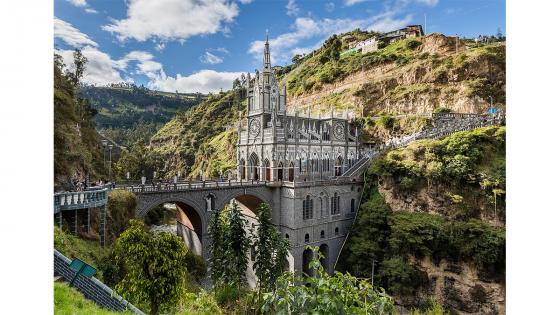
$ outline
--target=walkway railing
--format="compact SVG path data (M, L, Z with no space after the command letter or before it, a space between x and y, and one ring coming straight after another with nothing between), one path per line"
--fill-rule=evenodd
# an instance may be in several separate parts
M115 187L118 189L124 189L131 192L138 193L163 192L199 190L210 188L243 187L247 187L264 186L271 181L255 180L249 180L241 181L232 179L230 180L219 180L197 181L191 181L172 183L163 183L146 184L136 183L120 184Z
M104 206L107 202L109 189L107 188L100 188L102 189L93 190L93 189L80 192L70 192L54 193L54 212L55 214L61 211L73 210L82 209L92 208Z

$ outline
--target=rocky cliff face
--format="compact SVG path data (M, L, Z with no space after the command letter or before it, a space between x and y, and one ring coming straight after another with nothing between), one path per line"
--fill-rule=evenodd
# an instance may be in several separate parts
M424 299L432 297L441 302L447 309L451 309L458 314L505 314L505 283L492 281L480 277L477 268L471 264L465 263L456 263L444 260L436 264L428 258L418 259L412 256L409 260L420 268L419 269L428 275L429 282L425 289L418 291L416 297L420 299Z
M500 107L505 107L505 43L498 43L469 49L461 40L434 33L418 39L419 43L414 49L412 45L393 44L379 51L363 55L360 60L351 62L363 63L373 56L385 56L383 61L353 72L334 82L317 86L311 91L289 97L290 104L326 110L330 107L355 109L358 115L371 116L383 113L424 113L433 111L436 107L446 107L455 112L483 112L489 108L491 103ZM338 63L343 65L347 62L342 58ZM289 74L285 80L295 80ZM301 72L296 68L294 74ZM300 67L310 66L304 63Z

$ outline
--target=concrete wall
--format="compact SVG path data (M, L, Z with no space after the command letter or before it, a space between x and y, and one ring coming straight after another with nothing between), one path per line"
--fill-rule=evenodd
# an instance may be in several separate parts
M115 293L111 289L94 277L88 278L80 274L73 283L73 287L83 294L86 298L91 300L103 308L113 311L123 311L129 309L137 314L144 314L144 313ZM76 273L69 265L71 261L55 249L54 250L54 273L64 278L65 281L70 282Z

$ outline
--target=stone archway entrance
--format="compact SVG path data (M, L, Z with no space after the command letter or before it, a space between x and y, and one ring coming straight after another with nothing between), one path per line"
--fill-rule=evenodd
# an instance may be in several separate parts
M305 249L302 255L302 273L304 274L312 277L313 275L313 271L309 266L309 265L312 260L313 256L313 252L311 249L307 248L308 249Z

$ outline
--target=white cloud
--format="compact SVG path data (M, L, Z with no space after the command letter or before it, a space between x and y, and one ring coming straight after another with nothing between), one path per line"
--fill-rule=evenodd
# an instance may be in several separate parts
M99 12L96 10L91 8L87 8L86 7L85 12L92 14L96 14Z
M128 38L144 41L152 37L167 40L184 40L196 35L211 34L224 30L225 24L233 21L238 14L238 7L236 3L228 0L160 0L156 1L150 0L128 0L127 18L120 20L114 20L109 24L101 27L105 30L116 34L117 38L122 41Z
M335 8L335 4L333 2L330 2L326 3L324 7L327 12L333 12Z
M254 0L240 0L238 1L242 4L248 4L252 2Z
M227 90L231 88L233 80L241 76L242 72L219 72L212 70L201 70L188 76L183 76L179 73L174 77L166 75L162 64L154 60L154 56L150 53L145 51L131 51L122 58L114 61L110 56L94 47L86 46L81 49L83 54L88 60L84 76L83 82L96 85L106 85L111 83L126 82L133 82L131 75L145 75L149 80L147 86L152 89L172 92L176 91L185 92L199 92L203 93L214 92L219 92L220 89ZM56 50L56 52L62 56L64 62L69 70L73 70L73 50ZM214 50L228 51L227 50L219 48ZM124 73L124 79L120 76Z
M367 1L368 0L344 0L344 4L347 6L351 6L355 4Z
M434 6L438 4L439 0L415 0L419 3L424 4L430 6Z
M401 19L395 19L388 17L375 22L375 23L367 29L375 31L380 32L386 32L402 28L406 26L411 22L413 21L412 15L407 15L407 16Z
M212 64L212 65L221 63L223 62L223 58L220 57L211 53L208 51L206 51L203 55L199 57L200 61L203 63L208 64Z
M300 10L295 1L296 0L288 0L288 2L286 6L287 11L287 15L292 16L296 16L299 14Z
M85 34L81 32L69 23L55 17L54 20L54 37L62 39L65 43L75 48L80 48L87 45L98 47L98 44L92 40Z
M155 48L158 52L162 52L165 48L166 47L166 43L165 42L161 42L156 44Z
M105 85L111 83L117 83L123 81L118 70L119 66L118 61L113 60L110 56L94 47L88 46L82 48L83 55L89 60L86 65L86 69L83 80L86 83L97 85ZM73 61L73 50L57 50L56 52L62 56L64 62L71 71L74 68Z
M86 0L67 0L67 1L75 6L79 7L83 7L87 6L87 4Z
M174 77L163 76L147 83L149 88L170 92L180 91L178 92L197 92L206 93L211 92L215 93L220 91L220 89L226 90L231 89L233 80L236 78L240 77L243 72L219 72L212 70L202 70L185 77L179 74Z
M136 63L136 70L133 72L136 74L144 75L151 79L155 79L165 75L162 64L153 60L154 57L151 53L143 51L130 51L126 56L121 59L117 61L118 67L122 70L126 69L130 63Z

